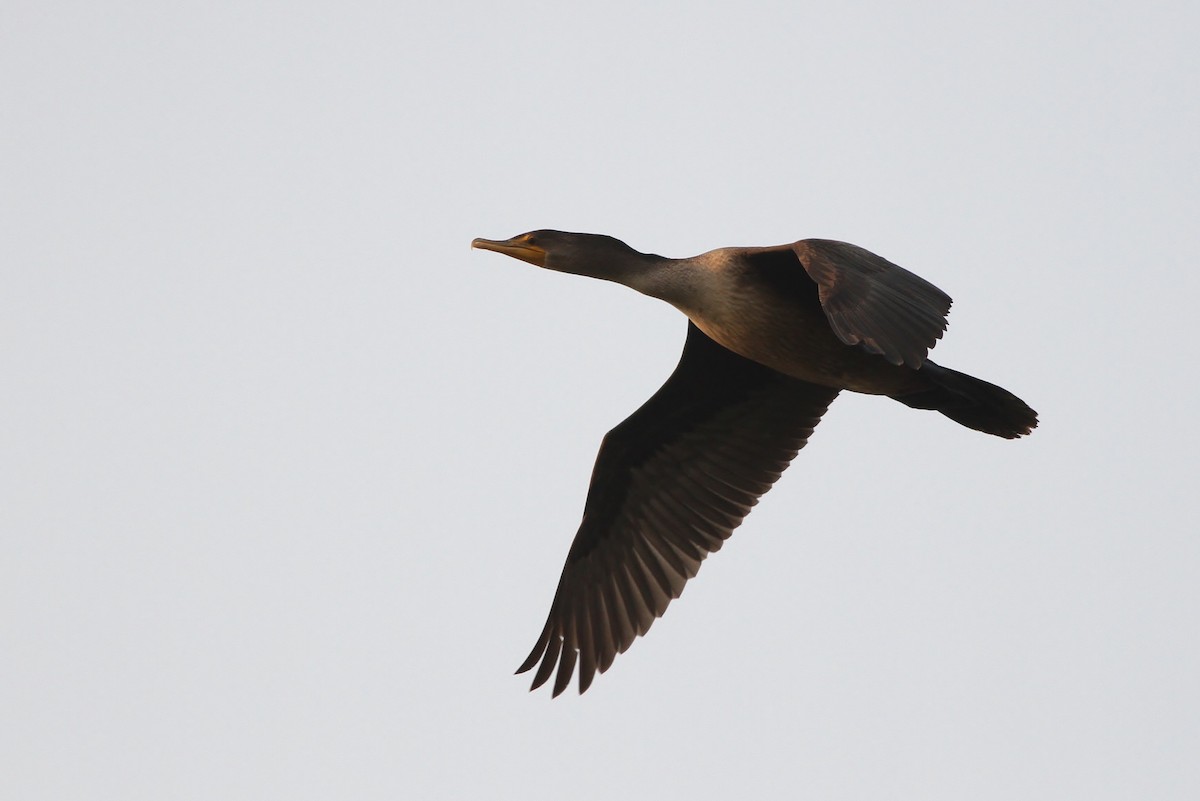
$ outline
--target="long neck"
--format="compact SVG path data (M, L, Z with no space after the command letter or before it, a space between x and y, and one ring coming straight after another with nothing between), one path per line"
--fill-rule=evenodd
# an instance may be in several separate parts
M685 308L698 291L704 270L698 270L692 259L672 259L650 254L639 253L622 263L609 279L625 285L643 294L663 300L681 309Z
M733 288L730 283L736 270L731 270L729 255L721 249L689 258L677 259L649 256L639 269L616 280L644 294L664 300L694 319L704 314L712 305L728 295Z

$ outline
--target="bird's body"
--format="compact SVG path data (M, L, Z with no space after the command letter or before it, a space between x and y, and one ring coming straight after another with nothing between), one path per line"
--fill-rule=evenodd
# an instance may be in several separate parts
M684 300L673 303L709 338L739 355L790 376L824 386L870 394L891 394L910 383L910 371L892 364L874 354L846 345L833 331L821 305L816 284L798 267L792 250L725 248L680 261L680 268L702 278L690 284L693 290Z
M889 396L915 408L934 409L970 428L1010 439L1026 434L1037 424L1036 413L1007 390L932 363L926 355L945 329L950 297L923 279L859 247L829 240L806 240L773 248L722 248L684 260L639 253L613 237L538 230L506 241L474 240L473 246L501 252L546 268L615 281L672 304L690 318L687 341L678 367L657 394L603 439L580 525L543 633L521 672L537 665L535 689L556 672L554 695L565 689L578 662L581 691L662 614L709 552L717 550L804 444L831 401L843 390Z

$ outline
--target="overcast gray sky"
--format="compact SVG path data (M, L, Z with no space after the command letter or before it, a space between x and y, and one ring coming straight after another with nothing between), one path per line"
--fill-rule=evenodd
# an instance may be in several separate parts
M1200 107L1194 2L605 4L584 10L563 3L80 3L8 1L0 25L0 449L0 775L11 799L650 798L1193 799L1200 796L1200 539L1197 535L1196 317ZM657 389L677 360L686 326L674 309L618 286L550 272L467 247L473 236L498 238L541 227L612 233L644 251L683 257L721 246L839 237L867 247L935 282L956 299L936 360L1013 389L1042 414L1034 437L1009 443L882 399L843 395L792 468L665 616L584 695L526 694L527 678L511 676L540 631L581 507L599 438Z

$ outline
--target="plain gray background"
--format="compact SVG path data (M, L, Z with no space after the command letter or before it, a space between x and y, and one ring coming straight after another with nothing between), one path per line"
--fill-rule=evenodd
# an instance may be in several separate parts
M1193 799L1200 796L1200 543L1196 530L1196 271L1200 114L1194 2L607 4L9 2L0 25L0 432L0 782L8 799L649 798ZM937 360L1013 389L1042 414L1032 438L1006 443L882 399L843 395L790 471L668 612L584 697L526 693L527 678L510 676L538 635L579 514L599 438L657 389L677 360L686 326L675 310L618 286L540 270L467 245L542 227L611 233L646 251L681 257L721 246L839 237L867 247L929 278L957 299Z

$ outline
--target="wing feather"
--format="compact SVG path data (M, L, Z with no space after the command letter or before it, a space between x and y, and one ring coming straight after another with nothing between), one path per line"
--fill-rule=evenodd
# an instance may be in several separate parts
M554 676L553 695L563 692L577 671L580 693L663 614L710 552L717 551L803 446L837 392L785 376L725 350L689 323L687 340L679 366L661 389L641 408L605 436L597 458L581 524L569 552L543 632L518 673L537 667L533 681L534 690Z
M821 305L833 330L842 341L879 355L894 364L919 368L946 328L951 298L928 281L860 247L831 240L809 239L794 243L791 247L807 273L818 286Z

